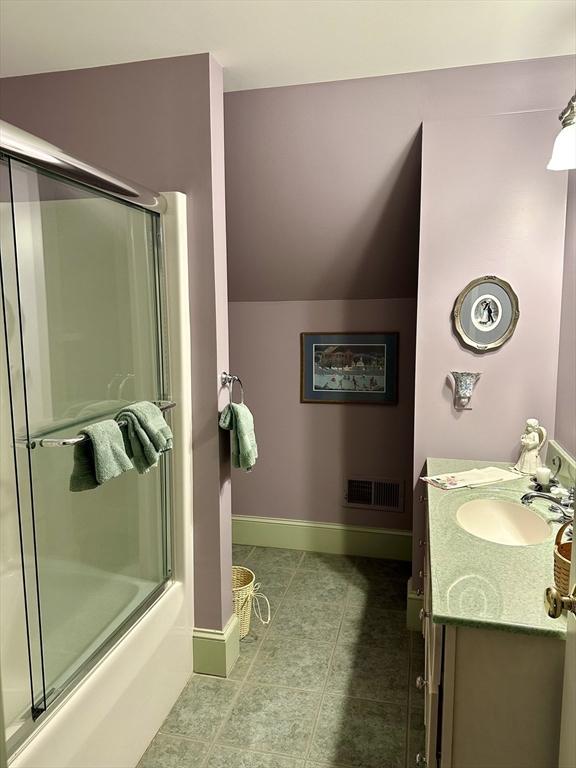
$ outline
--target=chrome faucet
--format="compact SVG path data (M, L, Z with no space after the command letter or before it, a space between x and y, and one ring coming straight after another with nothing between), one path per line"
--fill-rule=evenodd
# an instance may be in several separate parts
M521 498L521 503L529 507L535 499L543 499L551 502L551 506L549 507L549 511L560 514L560 517L555 521L563 523L573 521L574 516L576 488L574 487L567 491L560 497L552 494L540 491L531 491L524 494Z

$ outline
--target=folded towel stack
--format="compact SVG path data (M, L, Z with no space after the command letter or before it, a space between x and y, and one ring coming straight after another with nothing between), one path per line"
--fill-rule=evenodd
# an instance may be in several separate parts
M123 408L116 416L116 420L122 420L127 422L125 437L124 441L127 455L132 461L136 470L141 474L147 472L158 463L160 454L172 448L173 440L172 433L159 408L151 402L139 402Z
M86 427L79 433L87 438L74 446L74 464L69 486L70 491L77 492L93 489L133 468L132 462L126 454L121 430L116 421L109 419Z
M70 482L70 491L82 491L96 488L126 471L134 468L141 474L147 472L158 463L160 454L172 448L173 442L172 433L159 408L151 402L142 402L126 406L116 415L115 420L109 419L86 427L79 433L89 438L75 445L74 450L74 464ZM125 435L120 428L119 421L126 422Z
M248 407L242 403L231 403L223 409L219 419L219 427L231 431L231 450L232 466L236 468L251 471L256 462L258 455L254 426L254 419Z

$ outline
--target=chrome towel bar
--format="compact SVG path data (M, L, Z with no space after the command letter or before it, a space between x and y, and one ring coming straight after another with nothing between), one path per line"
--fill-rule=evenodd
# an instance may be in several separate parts
M89 439L88 435L77 435L73 437L33 438L29 440L22 440L17 442L26 445L30 448L40 447L47 448L74 446ZM170 410L176 406L176 403L172 401L155 401L155 403L162 412ZM127 423L124 419L117 422L119 426L126 426Z

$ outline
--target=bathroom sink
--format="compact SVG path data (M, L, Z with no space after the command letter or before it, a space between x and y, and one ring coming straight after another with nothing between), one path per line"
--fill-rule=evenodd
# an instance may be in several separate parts
M547 539L551 532L549 524L534 511L519 503L495 499L478 499L464 503L458 510L456 516L458 524L469 533L488 541L511 546L520 546L540 543Z

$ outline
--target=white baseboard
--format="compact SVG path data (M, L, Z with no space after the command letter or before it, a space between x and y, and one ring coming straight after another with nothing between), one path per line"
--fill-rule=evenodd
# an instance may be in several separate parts
M232 519L232 535L234 543L340 554L357 555L411 561L412 533L409 531L313 522L309 521L234 515Z
M223 630L217 630L198 628L193 629L193 650L194 672L203 674L227 677L232 669L239 655L239 625L236 615L233 614Z

